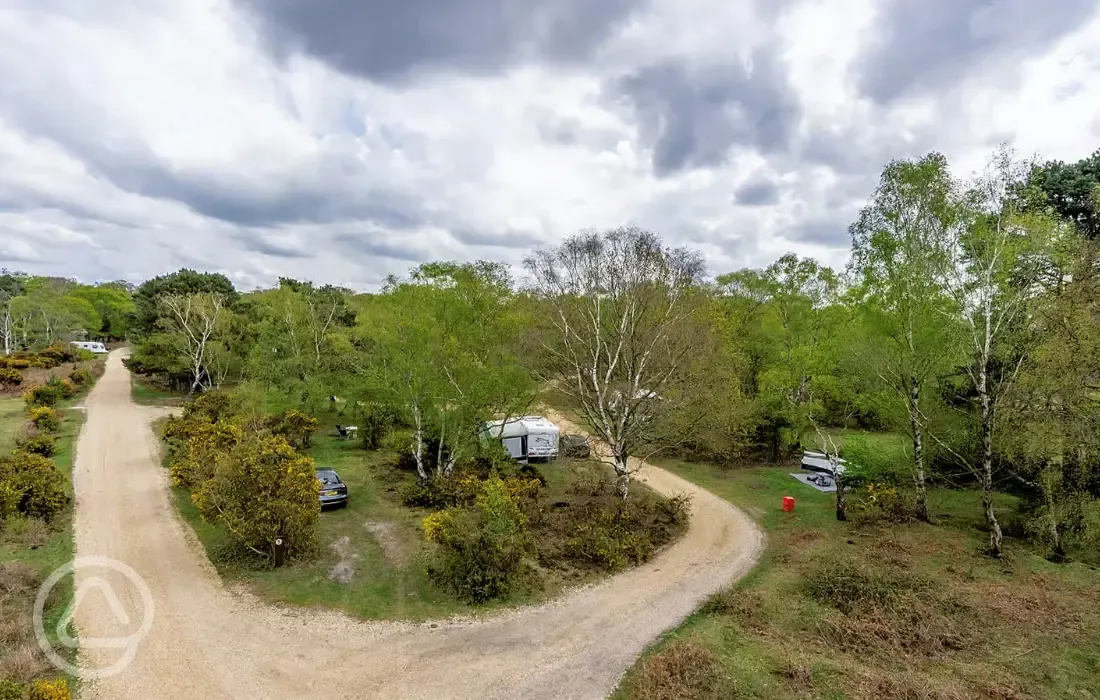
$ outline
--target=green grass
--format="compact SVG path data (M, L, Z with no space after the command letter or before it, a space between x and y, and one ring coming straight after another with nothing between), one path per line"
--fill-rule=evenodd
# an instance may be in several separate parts
M24 413L24 402L22 398L0 398L0 452L6 453L13 446L15 438L18 434L26 421Z
M53 571L71 561L74 555L74 542L72 530L72 507L57 515L48 525L35 521L10 521L0 531L0 563L17 562L30 566L37 572L39 580L48 577ZM72 496L72 473L74 464L76 442L85 418L84 412L72 407L81 399L77 398L63 403L59 408L63 416L53 460L66 478L68 493ZM71 575L62 579L53 590L44 611L44 627L52 640L59 619L73 599L73 581ZM23 594L14 594L2 602L18 613L31 611L36 590ZM26 629L24 640L10 640L13 649L20 643L35 645L31 629ZM18 421L11 420L20 427L25 420L22 400L18 400ZM0 406L0 410L7 418L11 400L5 400ZM0 659L10 649L0 642ZM70 686L75 685L76 679L69 678ZM5 428L10 424L6 419L2 424ZM9 446L3 445L5 453Z
M143 378L131 373L132 398L138 405L165 406L174 406L181 405L185 399L185 394L178 392L167 391L154 385L154 384Z
M976 491L933 490L929 507L939 524L871 524L860 527L835 521L833 497L795 482L783 468L718 469L712 466L669 461L663 465L744 509L768 532L768 546L758 567L730 591L719 596L653 647L629 673L614 697L620 700L653 700L657 698L893 698L1097 698L1100 687L1100 571L1081 564L1054 565L1020 541L1008 540L1006 559L997 562L980 554L986 540ZM853 595L884 590L898 602L857 601L850 616L822 601L807 582L841 580L836 571L856 573ZM1015 499L1000 495L996 505L1003 522L1011 517ZM796 510L788 515L779 509L783 495L796 497Z
M912 449L910 437L902 433L888 432L876 432L858 429L841 429L833 427L822 428L822 433L833 441L842 456L844 456L844 444L847 439L853 437L862 438L870 449L879 449L887 452L894 453ZM822 447L820 437L815 430L810 429L802 434L801 443L807 449L821 451Z

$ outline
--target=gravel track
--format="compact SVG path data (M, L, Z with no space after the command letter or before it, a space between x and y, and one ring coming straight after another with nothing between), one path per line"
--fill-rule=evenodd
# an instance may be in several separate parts
M223 585L189 527L176 514L150 423L165 410L138 406L131 400L129 375L117 351L109 357L106 372L87 399L88 418L79 440L73 480L76 494L75 527L78 556L106 556L129 565L145 579L155 602L155 619L133 662L117 676L84 682L82 697L109 700L185 699L190 700L253 699L449 698L561 700L605 698L646 646L687 617L707 597L750 571L765 544L762 533L746 515L712 494L662 469L643 464L639 476L660 493L691 495L693 516L687 534L649 563L549 602L492 616L425 623L361 622L337 612L273 606ZM82 640L113 635L121 626L116 609L91 593L77 609L76 621ZM134 625L141 619L142 598L114 577L107 577ZM82 662L103 664L119 657L118 649L81 649ZM77 570L77 586L92 573Z

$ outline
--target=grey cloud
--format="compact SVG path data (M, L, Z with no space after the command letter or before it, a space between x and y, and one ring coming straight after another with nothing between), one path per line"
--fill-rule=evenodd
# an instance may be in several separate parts
M772 180L762 176L753 176L734 190L734 202L741 205L750 206L772 205L778 201L779 191L778 185Z
M839 215L820 218L812 218L798 223L784 230L784 236L792 241L806 242L835 247L843 247L848 245L849 241L848 228L852 220Z
M950 136L939 123L910 128L908 135L903 137L892 125L887 115L883 113L862 123L831 129L813 129L794 150L795 156L804 162L826 166L843 176L876 178L881 170L890 160L918 156L944 146Z
M263 227L294 223L328 223L342 221L368 221L386 228L402 230L421 226L431 219L418 196L386 186L378 186L368 163L359 160L351 149L322 151L312 163L294 165L296 171L290 180L278 182L248 175L247 170L227 171L210 170L184 171L162 160L145 145L134 142L111 142L97 129L94 119L80 126L56 115L56 111L34 105L9 105L12 122L33 136L49 138L80 158L92 174L104 178L122 190L142 196L180 202L201 215L246 227ZM0 208L37 206L56 207L78 217L92 215L97 219L111 222L113 217L48 193L25 199L19 192L9 198L0 190Z
M546 115L536 118L536 128L541 139L548 143L564 146L583 146L593 151L613 150L620 139L627 138L625 134L619 133L612 129L587 127L578 119L570 117L560 117L556 115Z
M145 196L180 201L201 215L244 226L267 226L291 223L327 223L345 220L362 220L397 229L411 228L422 224L427 215L416 200L398 192L370 187L366 164L357 161L345 168L334 168L334 163L322 161L320 170L284 183L270 183L242 174L211 171L181 172L164 163L141 158L152 154L131 154L131 158L88 159L97 164L97 169L122 189Z
M120 226L134 226L134 223L121 216L115 216L104 206L84 203L72 198L53 193L36 191L28 188L4 188L0 182L0 212L33 213L43 210L54 210L65 213L74 218Z
M432 256L429 251L420 250L415 246L404 247L398 243L385 240L386 235L380 232L362 233L363 234L347 233L335 234L332 238L334 243L345 246L354 252L371 257L379 257L417 263L428 259Z
M543 60L567 62L583 60L621 23L647 0L402 0L238 0L262 25L275 47L282 52L300 50L318 57L343 71L383 82L401 80L420 70L457 70L476 73L493 72L518 61Z
M716 166L725 162L730 148L735 145L751 147L767 153L785 150L800 119L799 102L791 87L780 59L771 49L755 51L751 67L733 63L695 69L678 60L668 60L645 68L618 80L611 88L631 105L639 120L641 137L645 145L653 149L653 168L660 175L667 175L687 168Z
M859 86L862 92L878 102L889 102L909 94L930 92L956 83L979 63L985 61L1003 71L1018 72L1021 59L1045 50L1061 37L1080 26L1098 9L1097 0L1061 0L1057 3L1046 3L1035 0L889 0L879 5L875 44L857 59L855 66Z
M39 263L46 262L36 255L29 255L26 253L18 252L14 242L6 240L0 236L0 261L4 266L8 266L14 263Z
M544 141L561 145L574 145L578 143L583 126L575 119L544 119L537 123L538 132Z
M536 247L546 242L543 238L531 232L514 230L509 230L499 233L464 227L449 230L450 235L461 244L476 246L523 249Z
M296 239L289 243L282 241L286 238L278 237L274 234L257 231L244 230L238 232L233 235L247 250L275 257L299 259L315 258L315 253L305 248L305 243Z

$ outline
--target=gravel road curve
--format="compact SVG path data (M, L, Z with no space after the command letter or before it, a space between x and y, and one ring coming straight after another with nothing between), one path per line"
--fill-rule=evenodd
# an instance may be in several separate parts
M106 372L87 399L87 420L79 440L73 480L76 494L75 527L78 556L107 556L133 567L147 583L155 604L155 618L132 663L118 675L84 682L82 697L109 700L327 699L401 698L448 698L560 700L605 698L648 644L679 623L707 597L748 572L764 547L763 535L748 517L718 497L662 469L643 465L639 476L663 494L688 493L692 498L692 523L683 538L647 564L548 603L483 618L441 621L436 623L360 622L340 613L266 605L249 594L225 589L190 529L175 513L150 422L165 410L138 406L131 400L129 375L116 351L108 359ZM89 593L75 612L81 640L118 635L121 611L104 596ZM133 626L141 621L142 600L133 588L107 576ZM102 666L119 657L118 649L81 649L82 662ZM95 574L77 570L77 587Z

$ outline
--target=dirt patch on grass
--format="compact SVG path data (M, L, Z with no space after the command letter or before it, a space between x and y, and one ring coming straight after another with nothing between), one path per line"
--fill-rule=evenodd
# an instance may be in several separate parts
M338 561L329 571L329 579L344 584L350 583L356 571L355 564L360 557L352 549L350 536L343 536L329 546L338 557Z
M395 566L402 566L408 561L408 553L404 542L401 537L397 523L383 521L367 520L365 526L374 537L388 562Z

